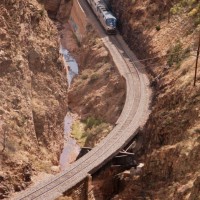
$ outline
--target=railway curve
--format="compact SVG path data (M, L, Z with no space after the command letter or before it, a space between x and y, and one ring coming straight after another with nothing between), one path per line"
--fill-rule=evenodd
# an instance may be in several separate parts
M88 176L88 173L93 173L102 166L114 156L135 136L140 128L145 124L150 112L149 107L151 99L151 91L149 87L149 82L144 68L137 60L135 56L125 43L120 35L112 36L107 36L102 29L99 23L88 6L85 0L80 0L79 2L85 12L87 12L88 19L95 27L98 31L105 45L109 51L120 73L126 79L126 99L124 107L114 129L110 132L108 136L102 140L99 144L84 156L70 165L68 169L48 180L30 188L21 193L12 199L19 200L33 200L31 199L40 200L53 200L62 195L66 191L74 186Z

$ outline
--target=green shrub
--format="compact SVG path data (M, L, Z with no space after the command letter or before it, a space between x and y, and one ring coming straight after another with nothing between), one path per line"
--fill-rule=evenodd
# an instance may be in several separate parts
M83 122L86 124L85 129L90 129L99 125L104 122L100 119L97 119L93 117L89 117Z
M156 28L157 31L160 31L161 28L160 25L157 25Z
M99 77L99 76L100 75L95 73L91 75L90 79L90 83L92 83L96 81Z
M86 74L82 74L81 77L84 81L85 80L88 78L88 75Z
M200 135L200 128L196 128L194 131L195 133L199 133Z
M84 130L85 124L83 124L83 123L79 121L75 121L72 126L72 130L71 134L78 142L81 146L84 146L87 136Z

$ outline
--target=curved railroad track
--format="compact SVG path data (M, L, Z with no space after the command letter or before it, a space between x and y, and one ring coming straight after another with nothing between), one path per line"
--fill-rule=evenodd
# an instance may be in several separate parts
M97 28L104 43L110 52L117 67L118 67L119 71L126 81L126 99L124 107L115 127L106 138L105 138L94 148L91 151L69 166L67 170L46 181L26 190L18 195L15 199L32 200L30 199L45 200L52 200L62 195L62 193L68 190L87 177L88 173L92 173L98 169L114 156L136 135L138 131L145 123L149 115L150 91L147 77L143 68L139 63L134 55L124 42L120 35L112 36L108 37L103 31L92 13L83 0L80 1L83 8L87 13L91 21Z

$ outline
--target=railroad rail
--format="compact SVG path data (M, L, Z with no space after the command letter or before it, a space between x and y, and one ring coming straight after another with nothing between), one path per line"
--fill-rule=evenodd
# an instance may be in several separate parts
M141 127L145 124L149 114L149 106L151 95L149 84L144 68L137 60L135 56L125 43L119 34L115 36L107 36L104 32L91 11L86 4L84 0L80 0L80 3L89 17L90 22L94 24L100 35L105 45L109 50L120 73L126 79L126 99L124 107L114 129L110 132L108 136L102 140L99 144L84 156L70 165L68 169L48 180L28 189L20 194L14 199L21 200L53 200L62 195L66 191L73 187L83 180L89 174L93 173L100 168L121 150L138 132Z

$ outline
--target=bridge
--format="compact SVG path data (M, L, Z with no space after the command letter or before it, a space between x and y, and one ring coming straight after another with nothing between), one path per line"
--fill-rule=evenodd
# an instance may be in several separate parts
M118 154L121 149L127 145L129 141L135 137L139 130L139 129L143 127L147 120L150 112L149 109L149 105L151 98L151 92L149 88L149 82L144 67L140 64L135 56L125 43L120 35L113 36L109 36L105 34L96 18L90 9L85 0L80 0L79 3L81 4L82 8L87 14L89 22L94 25L108 50L112 56L115 63L120 73L126 79L126 98L123 110L114 128L107 137L102 140L99 144L85 155L69 166L68 169L48 180L30 188L19 194L15 199L32 200L30 199L41 200L53 200L62 195L66 191L73 187L86 178L88 174L92 174L99 169L113 157Z

